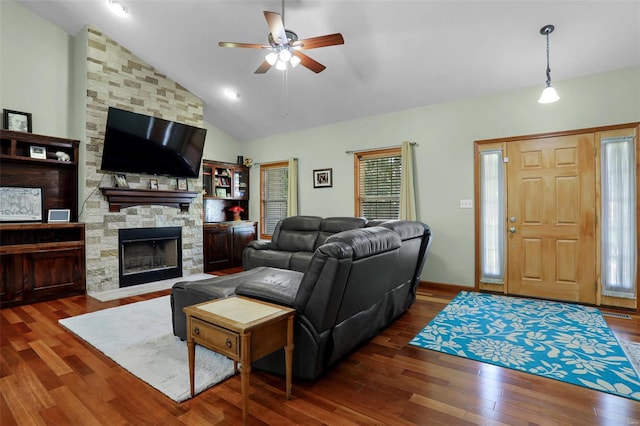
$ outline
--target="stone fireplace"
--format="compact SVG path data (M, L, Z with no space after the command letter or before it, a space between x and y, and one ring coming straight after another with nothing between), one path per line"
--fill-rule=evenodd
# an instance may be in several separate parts
M188 206L173 207L163 203L128 206L123 206L119 211L111 209L108 199L98 188L114 188L112 173L100 172L107 114L109 106L197 126L204 127L202 101L176 82L168 78L143 61L126 48L93 27L86 27L86 60L82 59L87 78L86 97L86 139L81 145L80 157L82 162L79 193L85 204L79 220L86 224L86 284L88 294L117 289L121 286L120 271L120 231L138 228L164 228L177 227L181 229L181 239L165 247L177 250L175 261L171 258L164 259L168 263L176 263L179 255L182 262L174 268L176 277L192 275L203 272L202 229L202 184L200 179L188 179L188 189L199 193ZM126 173L128 186L133 189L149 189L151 178L157 179L159 191L173 191L177 189L176 178L171 177ZM166 278L153 278L152 282Z
M180 227L164 227L162 228L135 228L119 230L119 287L124 287L173 278L182 277L182 233Z

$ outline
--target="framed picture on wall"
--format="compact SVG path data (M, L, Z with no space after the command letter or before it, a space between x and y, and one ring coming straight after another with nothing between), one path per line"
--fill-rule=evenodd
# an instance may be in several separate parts
M332 187L332 168L322 169L313 170L313 178L314 188L319 188Z
M22 131L32 133L32 114L13 110L3 109L3 128L9 130Z

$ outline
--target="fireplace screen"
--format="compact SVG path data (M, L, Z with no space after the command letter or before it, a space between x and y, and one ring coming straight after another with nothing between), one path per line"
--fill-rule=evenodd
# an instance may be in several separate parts
M119 253L120 287L123 287L182 276L181 251L181 227L168 227L166 228L146 228L124 229L119 230Z

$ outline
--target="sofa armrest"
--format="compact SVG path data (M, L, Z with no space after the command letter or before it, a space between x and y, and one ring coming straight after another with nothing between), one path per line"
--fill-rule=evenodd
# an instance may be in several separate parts
M248 243L246 247L250 247L257 250L267 250L274 249L274 244L269 240L253 240Z

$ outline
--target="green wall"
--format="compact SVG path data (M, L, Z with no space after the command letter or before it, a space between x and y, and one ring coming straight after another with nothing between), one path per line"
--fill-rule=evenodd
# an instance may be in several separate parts
M491 96L425 107L367 118L248 142L245 155L252 157L255 163L275 161L293 157L299 158L299 213L307 215L334 216L354 215L354 186L353 157L344 151L398 145L404 140L415 141L416 185L418 218L433 227L434 241L422 275L423 280L469 286L474 286L474 209L459 209L460 199L473 199L474 191L473 149L475 140L532 134L640 121L640 66L566 81L553 83L562 99L554 104L543 105L536 103L544 84ZM312 189L312 170L333 167L333 188ZM259 185L251 186L251 217L257 220L259 216ZM253 167L251 175L252 182L259 182L259 167Z

